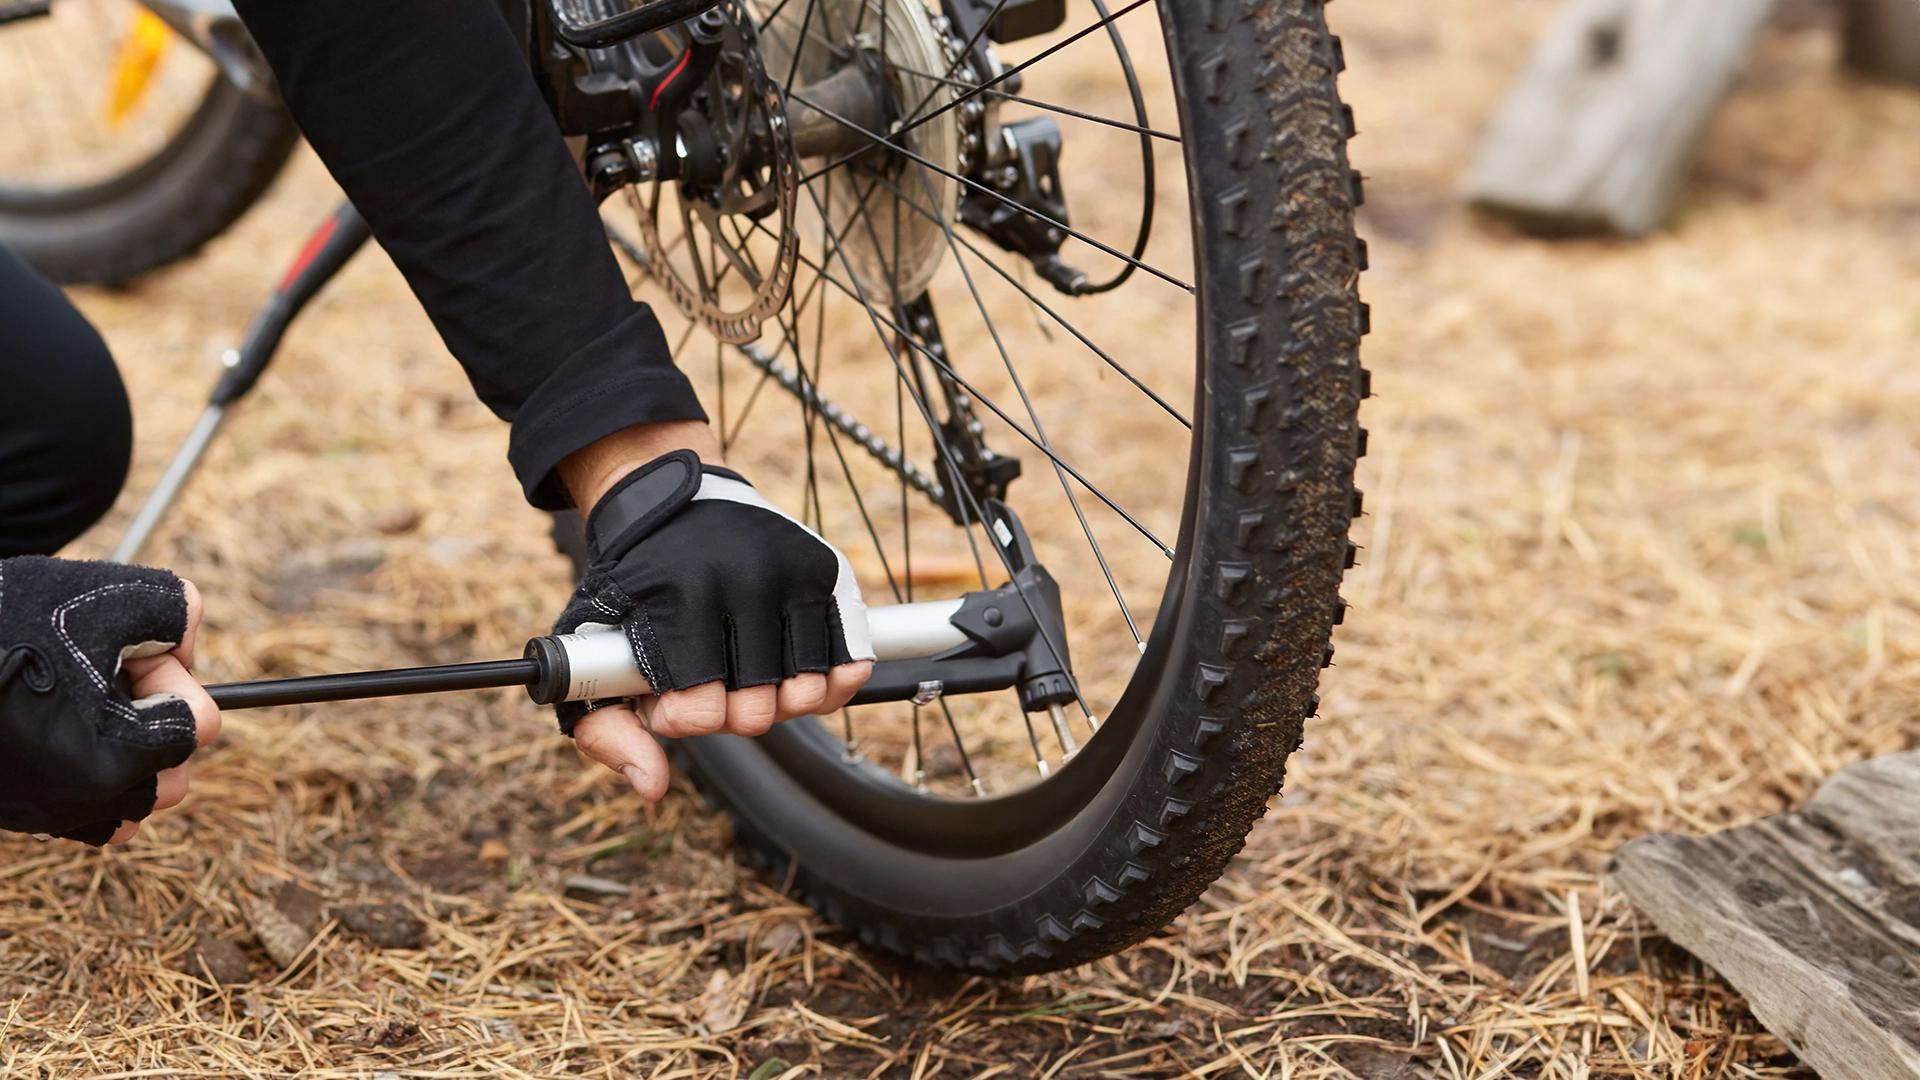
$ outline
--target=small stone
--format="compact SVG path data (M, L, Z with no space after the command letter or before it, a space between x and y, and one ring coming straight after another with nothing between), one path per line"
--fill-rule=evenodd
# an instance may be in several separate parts
M782 955L794 948L805 936L797 920L781 920L762 935L759 940L760 948L773 955Z
M397 535L411 532L418 528L423 519L423 513L418 507L405 505L396 505L382 508L371 514L370 523L378 532L388 535Z
M310 933L317 930L322 920L324 901L319 895L295 882L289 881L282 884L273 895L273 904L293 924Z
M290 967L300 956L314 936L291 921L270 902L249 897L242 906L258 940L276 965L283 969Z
M567 890L602 896L625 896L631 893L631 887L625 883L589 874L575 874L564 880L564 886Z
M426 930L424 922L402 905L391 903L366 903L336 907L332 911L343 927L366 938L379 948L412 949L423 946Z
M234 985L251 981L251 965L244 951L230 939L201 934L197 939L194 946L182 959L177 969L199 978L211 978L218 985Z
M489 838L481 844L478 856L480 860L488 862L498 862L506 860L510 854L508 846L501 840L497 838Z

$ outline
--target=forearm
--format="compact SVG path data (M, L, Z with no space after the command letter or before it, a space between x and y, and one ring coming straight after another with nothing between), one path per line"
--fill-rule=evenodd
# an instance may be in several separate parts
M557 465L580 448L638 424L705 419L691 387L672 364L665 337L648 307L633 302L593 203L508 26L489 0L411 0L393 5L350 0L241 0L236 4L279 78L283 95L308 139L388 251L486 404L514 426L509 456L532 502L555 509L569 500Z

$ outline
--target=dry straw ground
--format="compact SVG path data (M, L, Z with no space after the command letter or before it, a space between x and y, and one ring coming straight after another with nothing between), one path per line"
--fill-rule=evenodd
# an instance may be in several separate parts
M1477 129L1554 5L1535 0L1337 5L1369 184L1375 384L1365 546L1324 707L1276 805L1217 888L1162 935L1125 955L1073 972L1004 982L923 973L869 955L731 861L725 827L684 790L650 810L578 759L509 696L234 715L184 806L123 852L0 843L0 1073L25 1076L219 1074L778 1076L1804 1076L1722 982L1649 933L1602 877L1609 851L1647 830L1707 830L1793 805L1837 767L1915 743L1920 347L1920 97L1837 78L1830 37L1816 23L1774 33L1719 124L1674 231L1644 244L1530 242L1463 216L1448 195ZM502 653L549 616L566 574L499 464L505 433L474 403L390 267L369 257L337 284L219 450L157 550L213 598L206 662L214 673L308 670ZM188 423L212 353L228 341L330 188L304 159L261 209L204 257L125 291L80 297L125 359L142 418L138 488ZM564 888L581 873L621 884L612 895Z

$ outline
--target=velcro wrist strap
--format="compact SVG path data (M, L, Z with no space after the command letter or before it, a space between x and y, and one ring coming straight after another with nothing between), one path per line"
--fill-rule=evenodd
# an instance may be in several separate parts
M588 518L587 527L591 558L595 562L624 553L685 506L699 489L702 477L699 458L692 450L682 450L663 455L633 471L616 484L596 505Z
M591 561L621 557L684 507L699 492L704 475L722 476L746 484L745 478L732 470L716 465L704 465L693 450L677 450L661 456L633 471L620 481L596 504L587 522Z

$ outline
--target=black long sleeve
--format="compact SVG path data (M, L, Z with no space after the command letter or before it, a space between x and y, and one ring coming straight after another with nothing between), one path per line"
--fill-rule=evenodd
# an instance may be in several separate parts
M396 263L483 401L513 426L508 457L532 504L553 510L569 504L553 468L566 454L619 429L644 422L706 418L689 382L673 365L663 331L649 307L633 300L605 237L602 221L510 29L491 0L237 0L237 8L274 70L287 103L306 137Z

